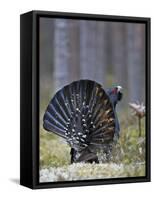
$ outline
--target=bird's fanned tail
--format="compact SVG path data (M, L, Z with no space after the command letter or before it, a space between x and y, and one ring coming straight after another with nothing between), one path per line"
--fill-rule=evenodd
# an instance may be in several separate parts
M105 91L100 84L90 80L79 80L81 81L76 81L64 87L56 93L50 102L45 112L43 120L43 125L46 130L56 134L64 138L71 147L72 148L71 153L72 159L71 157L72 162L91 162L93 161L98 162L97 153L104 148L106 144L110 144L113 140L116 126L115 119L115 114L113 106L108 95Z

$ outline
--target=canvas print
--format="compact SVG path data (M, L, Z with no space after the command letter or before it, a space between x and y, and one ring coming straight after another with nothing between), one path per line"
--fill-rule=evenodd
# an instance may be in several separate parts
M81 19L71 19L48 17L39 17L39 86L40 90L39 109L39 183L67 181L106 179L114 178L141 177L146 175L145 169L146 163L146 152L145 147L146 139L145 122L146 118L145 95L145 23L118 22Z

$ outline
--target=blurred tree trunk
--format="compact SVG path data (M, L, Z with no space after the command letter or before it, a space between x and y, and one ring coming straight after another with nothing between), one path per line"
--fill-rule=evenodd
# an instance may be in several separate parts
M104 88L107 87L107 80L108 62L108 43L108 22L97 22L97 26L96 33L97 33L96 38L96 66L95 75L95 79L102 84Z
M41 121L43 119L44 111L46 108L47 104L48 104L50 99L53 94L54 89L53 82L53 74L54 64L53 60L54 56L53 57L54 47L54 41L53 39L54 35L53 28L54 30L54 25L53 20L52 20L49 18L40 18L40 35L39 39L40 43L39 54L40 55L39 58L40 68L39 66L40 74L40 117Z
M119 85L120 85L124 88L128 87L127 86L127 73L126 58L126 54L125 33L125 24L123 23L118 23L116 22L111 24L111 31L112 39L111 37L112 45L112 58L113 74L114 84Z
M112 65L111 63L112 68L113 84L122 86L124 88L125 98L122 100L121 105L119 108L123 108L121 107L124 106L126 102L125 101L127 98L128 97L126 92L127 90L127 70L126 53L125 34L125 25L124 23L114 22L110 24L110 28L111 44L112 48L111 53L111 59Z
M80 21L80 68L81 78L84 79L91 79L97 81L102 84L105 84L106 76L106 41L106 27L105 23L98 22L92 21L86 21L82 20L84 21Z
M79 33L79 21L75 20L70 20L69 27L69 42L70 40L69 45L70 51L69 68L69 82L76 81L74 80L79 80L80 78L80 59L79 52L80 48L79 41L80 36Z
M69 77L69 61L70 57L69 40L69 24L67 20L63 19L55 19L54 23L55 27L54 36L54 51L55 49L54 56L54 79L55 89L56 91L68 83Z
M95 60L95 44L96 46L95 40L96 36L95 32L96 28L96 24L91 21L87 21L81 20L80 23L80 66L81 78L84 79L94 79L95 69L96 71Z
M128 24L127 27L127 50L128 74L128 79L129 97L129 101L143 101L144 103L145 84L145 26L141 24L137 24L133 23L135 24Z
M53 21L49 18L50 19L42 18L41 17L40 26L40 67L41 65L40 70L41 77L40 80L40 87L43 89L40 91L44 92L49 89L49 85L51 85L53 78L52 80L53 70L53 59L51 59L51 58L53 54L53 49L54 45L53 38ZM50 87L51 89L51 86Z

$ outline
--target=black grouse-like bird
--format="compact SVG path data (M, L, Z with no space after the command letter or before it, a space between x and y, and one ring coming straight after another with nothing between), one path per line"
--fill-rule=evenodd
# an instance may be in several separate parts
M108 152L112 150L112 146L113 142L119 138L119 130L120 132L119 124L116 112L116 104L121 100L122 96L121 90L121 86L117 86L110 89L104 90L101 85L94 81L88 80L80 80L72 83L66 86L59 90L51 100L45 112L43 120L43 125L45 130L49 131L58 135L65 139L71 148L71 162L99 162L98 156L99 152L104 152L104 154L108 155Z

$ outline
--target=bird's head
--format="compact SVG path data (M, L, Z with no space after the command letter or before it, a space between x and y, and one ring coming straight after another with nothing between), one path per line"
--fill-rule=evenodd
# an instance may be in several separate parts
M106 91L108 95L109 96L111 101L114 106L115 107L119 100L120 101L121 100L123 95L121 91L122 89L122 87L120 86L115 86L115 87L107 89L107 91Z

